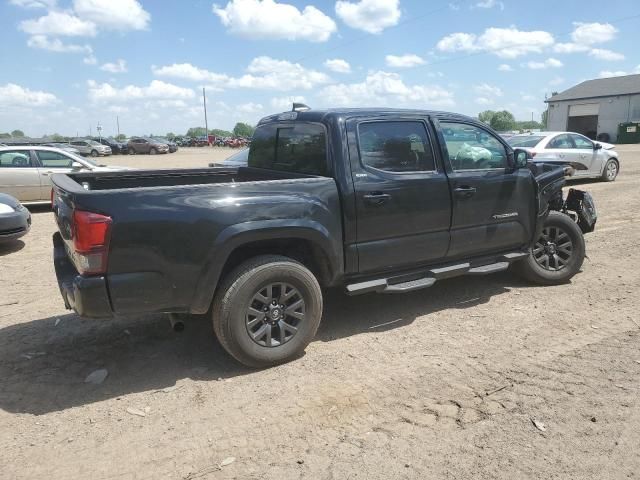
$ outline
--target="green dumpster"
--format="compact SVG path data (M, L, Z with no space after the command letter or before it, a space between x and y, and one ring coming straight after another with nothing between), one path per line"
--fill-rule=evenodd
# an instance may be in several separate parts
M625 123L620 123L618 128L617 143L622 144L627 144L640 143L640 122L629 122Z

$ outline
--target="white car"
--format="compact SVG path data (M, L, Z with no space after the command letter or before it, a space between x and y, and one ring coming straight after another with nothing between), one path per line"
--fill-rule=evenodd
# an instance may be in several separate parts
M112 154L112 151L110 147L93 140L84 140L80 139L69 142L71 146L79 151L81 155L92 156L92 157L103 156L108 156Z
M17 198L22 203L50 203L51 182L50 176L56 173L68 173L76 171L106 171L129 170L125 167L105 166L97 164L91 160L58 148L38 146L18 146L14 147L0 147L0 192L5 193Z
M538 132L512 136L506 140L512 148L522 148L530 152L534 162L567 165L571 166L573 170L572 178L599 178L605 181L610 182L615 180L620 170L620 161L614 145L605 142L593 141L581 134L569 132Z

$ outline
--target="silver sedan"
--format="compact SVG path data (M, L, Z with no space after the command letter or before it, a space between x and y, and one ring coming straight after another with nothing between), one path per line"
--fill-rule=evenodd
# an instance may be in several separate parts
M573 171L572 178L598 178L609 182L615 180L620 170L620 161L614 145L605 142L593 141L586 137L577 133L569 132L537 132L539 133L521 134L510 137L506 141L514 148L523 148L530 152L533 157L533 161L537 163L552 163L571 166Z
M51 182L50 177L53 173L68 173L76 171L105 171L122 170L127 168L101 166L91 160L57 148L37 146L19 146L14 147L0 147L0 193L5 193L17 198L22 203L50 203Z

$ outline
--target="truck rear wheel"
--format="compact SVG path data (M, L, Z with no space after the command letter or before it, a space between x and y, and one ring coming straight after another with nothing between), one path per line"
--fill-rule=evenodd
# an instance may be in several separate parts
M528 257L518 262L514 265L519 273L526 279L535 283L546 285L555 285L564 283L571 279L581 268L585 255L585 244L583 235L579 227L568 215L555 211L551 211L546 220L541 234L532 247Z
M213 302L213 326L218 339L227 352L244 365L257 368L272 366L289 361L299 356L315 336L322 315L323 301L321 289L313 273L300 263L285 256L263 255L246 261L226 276L218 289Z

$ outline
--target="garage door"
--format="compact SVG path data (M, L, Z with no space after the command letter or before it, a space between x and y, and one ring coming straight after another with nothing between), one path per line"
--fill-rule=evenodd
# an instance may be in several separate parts
M578 116L582 116L599 115L599 103L588 103L590 104L585 104L571 105L569 108L569 116L571 117Z

